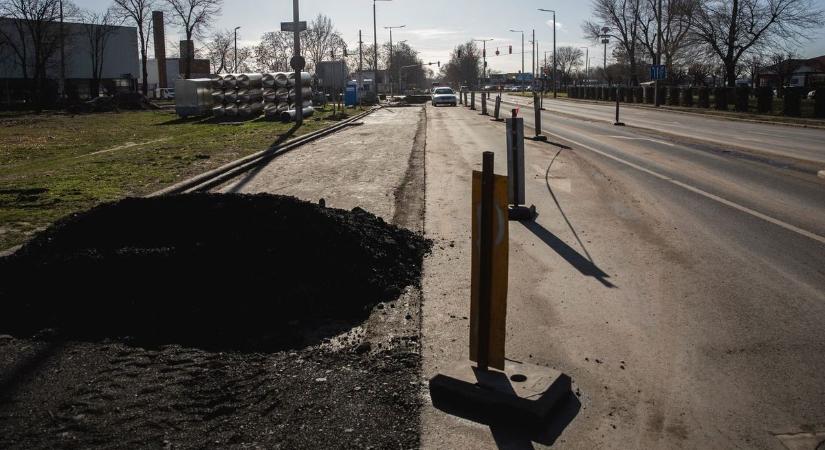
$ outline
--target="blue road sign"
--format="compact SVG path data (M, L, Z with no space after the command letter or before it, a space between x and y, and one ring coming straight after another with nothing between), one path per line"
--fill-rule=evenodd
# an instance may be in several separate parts
M650 65L650 76L651 80L663 80L667 78L667 73L665 65Z

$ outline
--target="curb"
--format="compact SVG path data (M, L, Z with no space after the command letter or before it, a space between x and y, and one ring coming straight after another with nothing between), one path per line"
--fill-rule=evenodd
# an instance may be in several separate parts
M264 160L278 156L303 145L338 131L354 122L367 116L381 107L376 107L328 127L293 139L281 144L247 156L221 166L147 195L147 198L206 190L237 176L253 167Z

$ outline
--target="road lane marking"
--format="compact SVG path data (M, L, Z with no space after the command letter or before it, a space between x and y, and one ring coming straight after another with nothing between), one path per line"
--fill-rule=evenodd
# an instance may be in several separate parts
M633 140L647 141L651 142L665 145L673 147L675 144L668 142L649 138L637 137L624 136L614 135L600 135L602 136L616 139Z
M793 232L821 243L825 245L825 237L816 234L790 224L724 198L708 192L636 164L587 145L554 133L545 132L546 134L551 135L570 142L576 145L648 174L665 181L725 205ZM580 136L587 137L588 136L578 132L568 130L569 133L576 134Z

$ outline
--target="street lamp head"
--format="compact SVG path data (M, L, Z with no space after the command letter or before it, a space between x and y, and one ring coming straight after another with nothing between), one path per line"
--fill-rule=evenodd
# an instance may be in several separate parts
M540 8L537 10L545 12L550 12L555 14L555 11L550 9L546 9Z
M510 32L521 33L525 32L522 30L515 30L511 29Z
M241 26L237 26L236 28L235 26L235 31L238 31L236 30L241 29Z

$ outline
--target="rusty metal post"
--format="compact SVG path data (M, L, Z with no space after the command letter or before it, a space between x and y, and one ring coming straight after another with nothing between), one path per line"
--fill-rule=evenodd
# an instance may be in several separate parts
M624 126L625 124L621 122L620 121L620 102L619 89L620 89L617 85L616 90L616 94L615 119L614 126Z
M492 279L493 263L492 259L494 206L494 152L483 152L482 179L481 188L482 192L480 238L480 270L478 340L478 357L477 365L480 370L487 370L489 362L490 328L492 300Z

